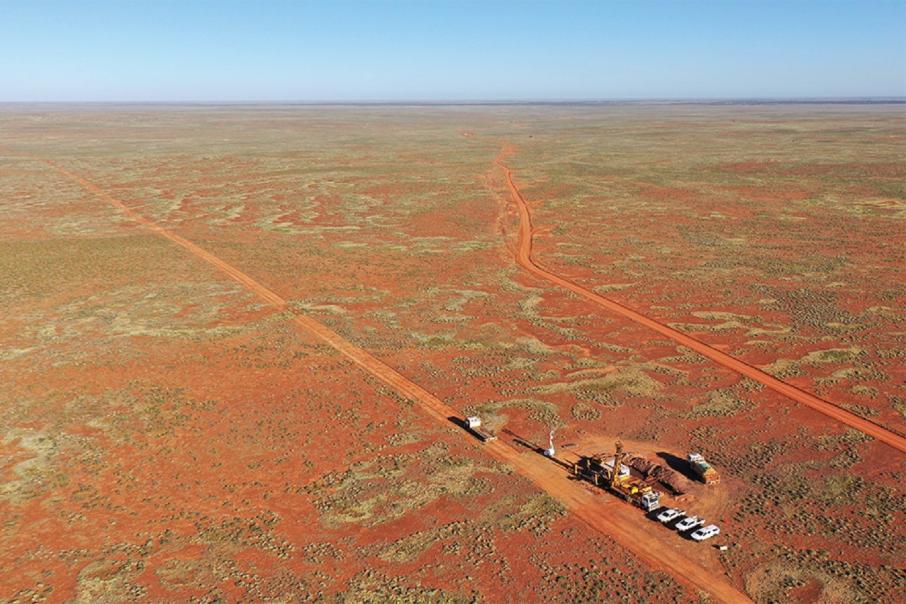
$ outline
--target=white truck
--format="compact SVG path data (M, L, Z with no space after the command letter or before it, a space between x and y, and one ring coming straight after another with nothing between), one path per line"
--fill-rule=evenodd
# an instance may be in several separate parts
M483 442L489 442L497 439L497 435L483 428L481 420L479 416L470 416L465 418L464 423L466 428L476 436Z

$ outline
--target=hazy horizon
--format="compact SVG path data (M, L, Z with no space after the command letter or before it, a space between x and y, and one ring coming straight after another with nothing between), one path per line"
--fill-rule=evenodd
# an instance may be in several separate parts
M496 106L544 106L651 105L822 105L906 104L906 96L867 96L863 97L782 97L642 98L558 99L531 99L415 100L401 99L397 100L367 99L346 101L325 99L321 100L289 99L231 100L214 99L194 100L111 100L63 101L0 101L0 106L24 106L39 105L62 106L104 106L108 107L127 106L167 106L184 107L188 106L209 107L223 106L227 107L258 106L377 106L419 107Z

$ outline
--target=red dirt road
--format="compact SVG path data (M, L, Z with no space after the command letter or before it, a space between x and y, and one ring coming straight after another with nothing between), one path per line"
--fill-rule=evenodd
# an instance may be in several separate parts
M534 231L531 214L527 203L513 180L512 172L498 156L496 163L505 174L507 186L518 209L520 218L516 256L517 263L537 276L562 287L588 300L598 306L617 313L637 323L645 326L744 376L756 381L792 400L796 401L878 440L906 454L906 438L895 433L873 422L845 410L827 401L778 379L763 371L690 336L610 299L593 292L559 275L546 270L532 259L532 240ZM506 155L510 149L505 149L500 156Z
M568 510L595 530L612 538L654 568L670 573L681 583L707 593L722 602L750 602L750 598L723 578L719 569L710 570L689 559L675 543L669 544L652 536L653 531L640 511L608 497L600 495L569 479L564 470L530 453L521 453L503 442L495 441L482 446L483 450L496 459L507 464L564 505ZM450 426L449 418L459 415L457 411L380 360L314 319L294 312L292 321L321 339L357 365L418 404L423 411L445 425ZM245 273L195 244L137 213L121 201L80 175L47 160L41 160L64 176L78 183L87 191L118 209L132 219L183 248L221 271L282 312L291 310L286 300ZM667 533L672 541L677 540L675 535Z

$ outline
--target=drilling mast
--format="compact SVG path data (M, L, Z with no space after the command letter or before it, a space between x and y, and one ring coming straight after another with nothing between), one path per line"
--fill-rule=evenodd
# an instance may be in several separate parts
M619 484L622 465L622 462L625 457L625 452L623 448L623 444L621 440L617 440L615 446L615 454L613 464L613 469L611 473L610 482L611 488L616 488Z

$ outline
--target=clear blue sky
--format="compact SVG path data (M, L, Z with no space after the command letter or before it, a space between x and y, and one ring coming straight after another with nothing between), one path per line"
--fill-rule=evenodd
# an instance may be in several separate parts
M0 101L441 100L677 98L906 96L906 0L889 1L604 1L390 1L156 0L0 0Z

